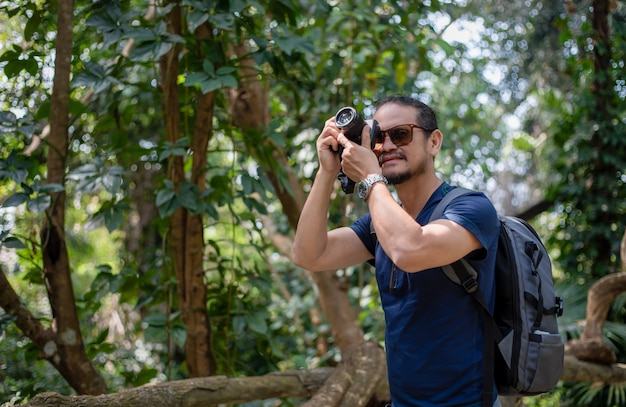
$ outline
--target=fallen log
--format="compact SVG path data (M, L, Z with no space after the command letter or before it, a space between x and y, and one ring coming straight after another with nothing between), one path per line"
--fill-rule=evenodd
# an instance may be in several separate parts
M263 376L228 378L224 376L215 376L174 381L156 384L151 384L110 394L96 396L78 395L68 396L49 392L38 394L26 405L34 407L122 407L205 407L217 405L221 403L240 403L255 400L286 397L299 398L309 398L313 396L334 370L332 367L307 370L293 370L268 374Z

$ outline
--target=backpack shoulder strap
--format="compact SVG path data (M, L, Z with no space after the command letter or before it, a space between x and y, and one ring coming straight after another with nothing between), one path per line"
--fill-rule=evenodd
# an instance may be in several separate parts
M460 260L450 265L443 266L442 269L446 276L456 283L464 287L464 289L470 294L478 288L477 281L477 273L473 267L464 259L460 259ZM430 222L440 218L443 214L447 206L455 199L461 196L467 195L475 191L460 187L456 187L449 191L437 205L430 216L429 221Z
M450 280L462 286L465 290L474 300L483 315L484 327L484 376L482 394L481 406L486 407L492 405L493 399L495 351L493 344L499 342L502 338L497 325L490 312L483 295L478 286L477 280L478 274L471 264L464 259L461 259L451 264L441 267L442 270ZM468 189L457 187L448 192L438 204L431 215L429 222L441 217L447 206L455 199L459 197L474 192Z
M429 221L430 222L441 217L444 212L446 207L455 199L461 196L469 194L475 192L465 188L460 187L456 187L449 191L437 205L430 216Z
M429 221L430 222L441 217L446 208L452 201L458 197L472 193L473 191L465 188L459 187L455 187L447 193L441 201L437 205L430 216ZM375 237L376 232L375 231L372 220L370 220L370 235L373 235Z

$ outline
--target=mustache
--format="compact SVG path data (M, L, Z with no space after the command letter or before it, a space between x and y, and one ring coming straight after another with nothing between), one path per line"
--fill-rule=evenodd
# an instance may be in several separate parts
M401 151L393 151L395 152L383 153L378 157L379 159L379 164L381 165L386 161L393 159L406 159L406 158L405 154Z

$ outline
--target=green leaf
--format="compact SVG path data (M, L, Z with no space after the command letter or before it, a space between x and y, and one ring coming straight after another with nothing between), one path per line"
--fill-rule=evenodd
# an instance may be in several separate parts
M23 193L16 193L9 197L0 207L13 207L18 206L27 201L28 201L29 197L27 194Z
M62 184L54 183L50 183L48 184L44 184L39 190L39 192L44 193L51 193L60 192L65 190L65 188Z
M208 79L208 80L201 82L200 87L203 94L204 94L220 89L222 86L222 82L218 79Z
M136 375L131 384L136 387L144 385L148 383L158 375L158 370L155 368L145 367Z
M171 215L180 207L180 203L175 192L171 189L162 189L157 193L156 202L160 217L164 218Z
M199 205L201 201L198 187L194 184L186 183L180 186L180 190L178 194L178 200L182 206L188 209L193 213L198 213Z
M15 237L10 236L12 237L8 237L2 241L0 246L4 246L5 248L12 249L22 249L26 248L26 246L22 241Z
M209 77L211 77L215 76L215 71L213 62L209 59L205 59L202 64L203 71L208 74Z
M295 52L305 52L314 53L314 49L313 45L309 40L299 36L291 34L287 32L283 35L279 35L274 38L277 46L284 52L288 55L291 55Z
M229 66L226 66L218 68L217 73L216 71L217 76L226 76L236 72L237 69L235 67Z
M32 14L30 18L28 18L24 31L24 40L28 42L31 40L34 34L38 29L40 25L41 21L41 15L39 10L32 10Z
M215 78L204 81L200 84L201 90L204 94L220 89L224 87L236 88L238 85L236 78L230 75L224 76L219 76Z
M161 206L176 198L176 194L174 190L168 187L167 189L163 189L161 190L157 193L156 202L157 206Z
M523 135L517 135L519 136L513 138L512 142L512 146L516 149L523 151L534 151L535 147L534 146L529 138Z
M267 334L268 328L266 321L266 317L265 313L261 312L257 312L250 314L246 317L246 321L251 330L262 335Z
M33 212L40 213L46 210L50 206L51 202L51 197L47 194L43 195L39 195L35 198L27 202L27 209Z
M151 41L155 40L160 36L155 31L149 28L141 27L143 28L133 28L127 31L124 38L133 39L138 42Z
M118 204L113 205L113 206L109 212L105 213L105 224L107 229L110 233L115 230L119 228L122 224L124 219L124 213L129 209L128 205L124 204Z
M102 177L102 183L106 191L113 195L115 195L120 189L123 183L123 179L120 175L109 172Z
M219 219L220 216L218 211L214 205L204 202L203 203L202 211L214 219Z
M160 41L151 41L142 43L135 48L131 53L131 59L135 61L158 61L159 58L167 53L171 48L173 44Z
M67 176L75 179L79 179L84 176L90 176L98 174L98 170L94 164L85 164L73 170L69 175Z
M18 60L20 55L23 50L22 48L16 45L14 45L12 50L7 51L1 55L0 56L0 62L6 62L14 60Z
M100 93L109 89L113 86L119 84L120 81L109 75L105 68L98 64L91 62L87 62L85 65L85 69L77 74L72 81L72 86L75 88L83 86L89 88L93 88L95 93Z
M209 77L206 73L202 72L193 72L187 75L186 74L184 85L187 86L192 86L200 83L208 79L209 79Z
M193 9L187 16L188 29L192 34L200 26L207 21L209 17L209 13L203 10Z
M210 16L210 22L220 29L224 30L231 31L235 29L235 16L231 13L216 13Z
M162 313L152 313L143 318L143 322L148 324L149 326L162 328L167 326L167 316Z
M232 319L233 330L235 334L239 336L244 334L245 332L246 320L244 317L240 316L234 316Z

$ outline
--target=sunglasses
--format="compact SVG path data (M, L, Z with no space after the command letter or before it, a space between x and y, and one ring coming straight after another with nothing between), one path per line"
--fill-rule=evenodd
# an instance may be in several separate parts
M402 124L386 130L379 130L376 132L375 143L375 148L380 149L384 143L388 135L392 143L399 147L411 143L413 136L413 131L415 128L430 132L435 131L413 124Z

